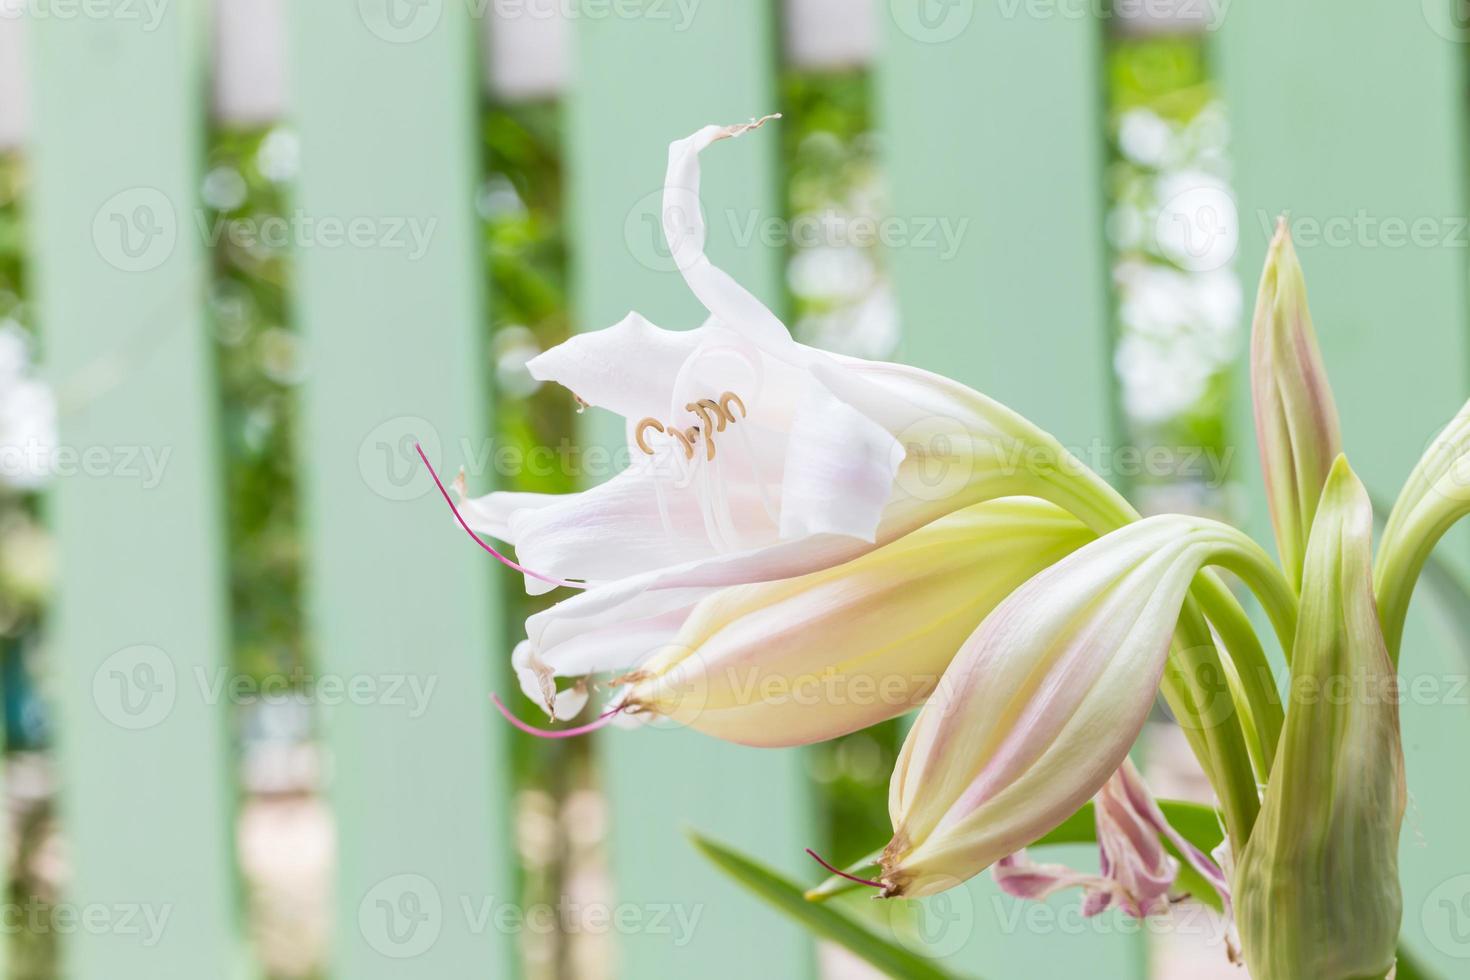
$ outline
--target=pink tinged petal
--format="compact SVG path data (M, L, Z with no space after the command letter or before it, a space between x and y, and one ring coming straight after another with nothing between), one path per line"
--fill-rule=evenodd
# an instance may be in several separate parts
M1002 859L995 865L994 875L1002 890L1021 898L1040 899L1071 886L1086 889L1082 912L1089 917L1115 905L1136 919L1162 913L1170 907L1169 895L1178 873L1178 862L1166 851L1161 838L1167 837L1220 894L1229 910L1229 897L1224 874L1216 864L1190 844L1169 825L1131 761L1125 761L1094 800L1100 867L1098 875L1082 873L1058 864L1034 864L1021 852Z
M1026 851L1022 850L998 860L992 868L992 875L999 888L1007 894L1020 899L1040 901L1069 888L1079 887L1087 890L1087 904L1084 908L1084 915L1095 915L1111 904L1113 883L1104 876L1080 872L1058 863L1038 863L1030 860Z
M1222 899L1228 918L1231 901L1227 875L1215 860L1191 843L1170 824L1131 761L1123 766L1107 788L1108 795L1117 800L1117 807L1130 813L1145 826L1168 840L1191 867L1205 879Z
M1131 763L1126 761L1095 799L1096 825L1103 873L1117 884L1122 906L1127 913L1139 919L1163 911L1168 907L1168 895L1178 872L1178 863L1167 853L1159 837L1160 828L1144 810L1155 808ZM1131 780L1137 781L1142 794L1141 800L1126 783Z

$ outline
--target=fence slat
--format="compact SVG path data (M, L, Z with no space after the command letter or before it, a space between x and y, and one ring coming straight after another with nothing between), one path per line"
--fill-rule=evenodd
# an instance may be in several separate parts
M884 45L877 68L878 96L894 216L910 228L909 244L892 252L907 360L958 378L999 399L1048 428L1069 447L1109 446L1114 436L1103 218L1100 34L1094 18L1028 16L1025 6L1007 16L1004 4L929 4L919 0L880 4ZM930 929L943 929L935 945L956 963L989 976L1076 975L1134 977L1143 975L1143 944L1138 937L1069 927L1077 895L1060 895L1042 915L998 893L987 874L933 913ZM1096 861L1095 849L1079 848L1059 855L1070 862Z
M502 648L488 559L460 536L415 456L415 439L440 466L470 465L484 444L488 399L485 382L483 288L478 256L474 35L466 4L409 5L383 2L292 4L288 22L291 105L302 143L298 206L316 232L298 232L298 308L307 348L303 443L313 644L322 673L368 692L324 707L333 801L339 833L334 975L351 978L509 975L516 937L495 927L500 908L514 901L504 734L486 700ZM325 236L333 226L349 235L334 242Z
M633 308L665 327L697 326L706 316L664 257L658 225L658 203L668 143L712 122L739 122L775 109L773 11L762 1L725 4L650 4L639 17L580 18L576 24L576 73L570 100L570 153L577 320L586 330L611 324ZM788 870L810 876L801 849L813 839L800 752L742 748L683 731L604 732L604 773L612 809L611 853L618 901L643 907L673 905L699 918L691 940L681 945L676 934L647 932L623 937L619 976L746 977L753 963L766 963L781 977L810 975L809 943L795 927L721 878L685 842L681 828L691 827L732 842ZM721 145L705 155L703 183L713 260L774 306L780 295L779 252L754 242L736 249L727 215L779 215L776 169L778 130ZM622 443L621 426L598 420L590 435L608 446Z
M23 60L25 25L18 17L0 17L0 152L22 145L28 126L29 97L26 84L26 66Z
M1313 317L1337 395L1348 456L1376 499L1388 506L1419 455L1470 393L1466 297L1464 44L1470 37L1449 2L1353 8L1311 0L1289 5L1231 7L1217 42L1231 123L1241 237L1238 265L1252 295L1276 214L1288 210L1308 281ZM1462 771L1470 724L1460 686L1467 673L1463 641L1430 615L1435 603L1422 584L1404 642L1401 672L1410 805L1400 856L1405 880L1404 933L1413 948L1448 975L1458 975L1470 953L1470 848L1463 836L1463 815L1470 806L1470 785L1443 774ZM1252 525L1266 542L1270 536L1242 365L1237 430L1254 508ZM1469 554L1462 536L1440 553L1459 562Z
M167 916L156 945L124 929L79 929L67 939L67 973L79 977L238 976L242 966L232 865L230 772L223 705L208 692L225 668L222 502L218 467L213 356L202 314L203 250L194 225L204 110L201 103L202 3L170 4L154 25L110 4L77 18L40 18L27 25L37 111L33 134L35 291L49 372L59 390L61 446L52 504L62 572L48 649L55 666L63 817L71 875L66 901L80 910L132 911Z

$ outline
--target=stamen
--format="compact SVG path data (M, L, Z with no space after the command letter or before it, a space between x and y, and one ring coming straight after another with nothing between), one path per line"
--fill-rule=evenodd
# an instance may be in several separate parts
M460 525L471 538L482 548L506 566L529 577L560 587L579 589L588 588L585 584L573 582L539 573L527 568L508 558L483 540L465 521L439 476L420 445L416 443L415 448L443 497Z
M747 417L747 409L741 398L733 392L726 392L721 396L719 404L723 412L726 416L732 422L736 421L733 414L730 409L730 405L732 402L740 407L741 419Z
M861 878L843 871L831 865L810 848L806 848L805 852L827 870L835 875L856 883L880 889L886 887L880 882Z
M646 433L651 430L671 436L682 444L686 459L693 460L695 453L694 446L702 435L706 444L706 461L712 461L716 454L714 436L716 432L722 432L731 424L738 421L731 410L730 404L740 405L742 419L747 416L745 405L737 394L726 391L718 401L711 399L700 399L686 403L685 410L698 416L703 426L695 425L681 429L678 425L671 423L667 425L650 416L640 420L635 428L635 443L644 454L652 456L656 453L646 440Z
M609 709L592 722L571 729L555 730L539 728L523 721L511 713L496 694L491 693L491 701L510 724L521 731L536 737L546 739L564 739L576 737L594 732L609 725L623 709L622 705Z
M651 429L660 433L666 432L662 423L651 417L646 417L639 422L635 432L635 440L640 449L647 455L654 456L654 451L645 440L647 431Z

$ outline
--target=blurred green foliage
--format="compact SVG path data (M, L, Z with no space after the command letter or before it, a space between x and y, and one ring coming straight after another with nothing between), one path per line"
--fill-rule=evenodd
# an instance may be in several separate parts
M1160 245L1154 230L1160 209L1178 188L1213 181L1229 192L1228 130L1219 91L1211 78L1204 39L1191 35L1111 37L1106 52L1109 234L1114 250L1114 283L1118 302L1119 378L1125 407L1157 400L1156 393L1176 385L1193 396L1185 403L1162 403L1161 409L1124 411L1133 442L1142 447L1198 448L1224 455L1231 441L1226 427L1230 406L1230 369L1239 340L1239 284L1230 268L1200 272L1179 265ZM1139 490L1151 483L1157 489L1189 482L1172 475L1141 478ZM1216 506L1219 487L1205 487L1200 506ZM1135 374L1123 362L1154 362ZM1191 386L1179 379L1199 377ZM1140 359L1125 356L1146 351Z
M273 244L267 235L230 235L228 226L235 221L257 229L263 220L287 216L295 137L286 129L215 131L210 144L202 196L210 229L221 231L211 255L213 266L209 295L210 321L216 341L228 516L228 548L234 667L257 679L273 674L297 677L309 670L301 604L302 545L296 471L303 458L297 441L298 411L295 389L303 371L289 307L291 257L288 243Z
M0 483L0 644L33 630L40 612L44 575L37 575L35 569L16 567L21 556L38 556L44 562L45 538L39 519L39 496ZM35 340L35 325L24 295L26 270L22 200L25 184L25 169L18 155L0 153L0 326L17 328Z

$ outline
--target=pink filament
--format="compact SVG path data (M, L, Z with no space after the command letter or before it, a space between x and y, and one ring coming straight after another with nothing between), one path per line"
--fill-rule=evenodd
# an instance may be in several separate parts
M478 545L506 566L527 576L558 587L585 589L585 585L546 575L529 569L508 558L483 540L465 521L433 466L419 444L415 443L415 448L431 475L436 485L462 528Z
M833 874L856 883L880 889L885 887L882 883L858 877L838 869L826 861L810 848L805 848L806 853L827 870Z
M491 699L495 706L509 723L521 731L536 737L546 739L563 739L575 737L594 732L610 724L622 709L620 706L610 709L588 724L565 730L552 730L535 727L513 715L496 694L492 693Z

